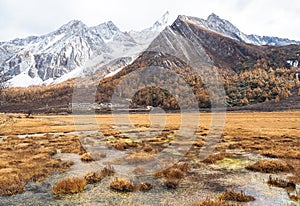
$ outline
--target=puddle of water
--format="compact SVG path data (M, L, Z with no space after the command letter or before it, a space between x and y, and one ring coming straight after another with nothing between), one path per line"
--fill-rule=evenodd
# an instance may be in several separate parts
M252 202L247 203L246 205L254 205L252 206L261 205L287 205L298 204L289 198L287 193L285 189L272 186L269 186L267 183L270 174L261 173L255 172L250 172L244 169L247 165L262 159L268 159L255 154L242 152L237 155L236 153L231 157L217 162L217 164L212 166L213 168L218 169L222 168L229 171L239 171L241 172L236 172L226 180L237 186L231 188L237 191L242 190L248 195L250 195L256 198L256 200ZM283 179L287 179L292 174L278 174L276 175L272 174L273 177L278 177Z
M52 132L48 133L44 133L28 134L24 134L16 135L18 138L23 139L29 137L40 137L48 134L50 135L54 135L54 137L57 137L61 135L87 135L92 134L98 132L98 130L88 130L86 131L80 131L68 132L64 132L50 133ZM0 136L0 140L2 138L7 138L7 136Z

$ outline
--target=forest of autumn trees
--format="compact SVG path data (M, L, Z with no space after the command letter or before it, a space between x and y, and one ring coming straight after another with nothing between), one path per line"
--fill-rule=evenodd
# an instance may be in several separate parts
M185 101L183 105L187 108L192 104L189 92L192 91L198 102L200 108L209 108L211 105L211 100L219 97L213 93L209 93L209 88L217 87L214 83L216 78L214 74L205 74L206 78L205 81L191 68L186 64L175 57L160 54L158 58L156 53L151 53L137 59L135 63L126 67L116 75L102 80L97 84L96 103L105 102L110 102L113 94L117 94L124 97L128 97L132 99L131 104L132 107L149 105L162 108L168 110L175 110L180 109L180 105L178 101L178 95ZM299 70L295 67L287 68L283 67L273 68L263 59L258 59L251 69L241 69L240 72L230 74L222 69L216 68L219 72L226 93L224 105L229 107L245 105L271 101L276 102L286 99L291 96L300 95L300 81L295 77ZM46 86L34 86L26 88L7 88L3 90L0 99L9 109L26 109L30 108L35 109L47 106L64 105L69 105L72 101L72 96L75 80L69 80L61 84ZM139 72L133 72L152 65L159 66L177 75L171 75L167 72L157 72L153 74L143 74L141 79ZM166 85L171 85L172 89L158 87L155 82L162 82ZM134 88L134 93L131 92Z

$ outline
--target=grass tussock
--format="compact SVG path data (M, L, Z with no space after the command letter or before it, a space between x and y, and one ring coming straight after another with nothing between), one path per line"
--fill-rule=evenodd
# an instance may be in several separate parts
M114 141L116 142L112 142L111 145L113 147L118 150L123 151L130 148L135 148L139 146L139 143L137 142L121 141Z
M53 195L57 196L69 194L73 194L81 192L85 189L87 182L84 178L80 178L73 177L69 178L61 180L58 182L52 187Z
M228 157L232 155L233 154L229 153L221 152L222 153L212 154L207 157L207 158L202 161L203 163L208 164L214 164L218 161L220 161L224 159L226 157Z
M206 143L204 141L199 140L197 141L196 141L192 144L197 147L201 147Z
M159 171L154 173L154 177L159 178L165 177L169 177L182 176L183 179L186 174L191 168L189 164L187 163L177 163L173 165L173 166L166 169L162 171Z
M270 175L268 180L267 182L268 184L276 187L285 188L289 190L295 190L296 188L296 184L294 182L285 180L283 179L278 178L274 178Z
M181 170L177 168L171 168L168 170L167 171L164 176L165 177L168 179L177 179L181 180L181 179L185 178L186 174L186 173Z
M110 165L105 167L100 171L102 172L100 172L102 177L105 178L103 177L113 176L115 173L115 169L111 166Z
M113 190L120 192L131 192L135 191L137 187L135 183L131 181L124 178L117 178L113 180L110 184L110 188Z
M296 159L300 159L300 152L298 151L293 150L289 151L285 150L287 149L282 148L278 148L277 150L272 149L263 151L262 150L261 155L262 155L266 157L273 158L285 158Z
M186 173L190 170L190 165L187 163L177 163L165 170L154 173L154 176L157 178L164 178L164 182L165 186L169 189L176 189L184 178L186 177Z
M164 186L165 185L167 189L176 189L179 185L182 179L170 178L166 178L164 182Z
M276 160L261 160L252 165L247 166L246 169L253 171L267 173L273 173L284 172L288 172L294 169L293 168L291 165L290 165L282 161Z
M289 198L294 201L299 202L300 200L300 191L297 191L293 194L289 192L288 193Z
M255 199L254 197L247 195L242 191L240 192L236 192L232 190L228 190L224 192L225 193L220 194L219 199L225 201L243 202L247 202L254 201Z
M143 145L143 151L149 153L154 151L156 150L152 149L154 148L149 145L145 145L144 147Z
M107 166L105 167L101 170L97 172L93 172L86 174L84 178L85 178L88 184L93 184L99 182L106 177L111 176L115 174L115 171L113 167L111 166Z
M94 159L91 155L90 153L85 153L81 155L81 160L84 162L89 162L94 161Z
M103 179L101 175L101 173L97 172L92 172L87 174L86 173L85 177L84 177L88 184L93 184L99 182Z
M19 193L20 193L24 190L25 184L25 183L18 175L14 174L7 174L6 176L1 178L0 181L0 194L3 195L7 196L12 195Z
M222 200L216 199L216 200L208 198L205 199L198 203L194 204L194 206L237 206L237 204L228 203Z
M154 156L153 158L152 154L144 152L137 152L139 153L134 153L126 156L126 157L120 159L119 161L129 164L139 164L146 163L150 162L154 160Z
M141 183L137 186L137 187L139 191L146 192L152 189L153 187L153 185L147 182L143 182Z

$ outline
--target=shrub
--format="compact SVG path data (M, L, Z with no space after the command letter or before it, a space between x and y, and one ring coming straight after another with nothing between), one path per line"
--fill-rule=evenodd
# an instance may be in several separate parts
M85 179L84 178L80 178L72 177L70 178L69 178L61 180L54 185L52 189L53 190L53 194L57 196L60 195L70 194L74 194L83 191L85 188L87 183Z

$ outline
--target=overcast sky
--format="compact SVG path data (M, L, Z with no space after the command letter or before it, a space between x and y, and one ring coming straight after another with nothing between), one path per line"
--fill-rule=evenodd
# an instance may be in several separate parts
M149 1L143 0L52 0L0 0L0 41L4 41L19 37L19 38L31 35L41 35L53 31L69 21L75 19L80 20L89 26L94 26L107 21L112 20L122 31L136 30L140 30L150 26L168 10L170 13L170 19L169 23L172 23L179 14L204 18L213 12L222 18L230 21L242 31L248 34L268 35L273 36L286 37L291 39L300 40L300 0L153 0Z

